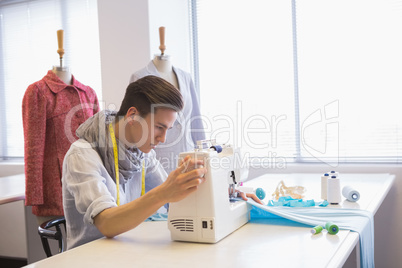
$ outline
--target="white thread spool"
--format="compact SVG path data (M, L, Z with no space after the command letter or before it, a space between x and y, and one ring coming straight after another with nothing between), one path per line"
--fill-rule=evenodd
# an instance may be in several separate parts
M356 190L350 186L345 186L342 190L342 194L348 201L355 202L359 200L360 198L360 193Z
M330 172L326 172L328 173L330 177L335 176L338 178L339 178L339 172L333 171L328 171Z
M329 179L329 175L330 174L326 173L322 176L321 177L321 199L326 200L327 200L327 180Z
M330 176L332 177L327 180L327 201L331 204L337 204L341 202L341 198L340 179L335 176Z

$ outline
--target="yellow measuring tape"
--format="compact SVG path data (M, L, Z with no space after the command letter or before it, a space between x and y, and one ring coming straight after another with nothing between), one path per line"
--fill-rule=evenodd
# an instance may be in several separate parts
M113 147L114 158L115 168L116 183L117 199L117 204L119 207L120 203L120 199L119 180L119 176L118 157L118 150L114 130L111 122L109 125L109 129L112 141ZM142 178L141 185L142 183L141 192L141 196L145 194L145 158L142 162Z
M117 206L121 205L120 204L120 200L119 181L119 176L118 157L118 150L116 140L112 123L109 124L109 129L112 141L113 147L114 158L115 170L116 182L117 200Z
M142 183L141 192L141 196L145 194L145 158L142 163Z

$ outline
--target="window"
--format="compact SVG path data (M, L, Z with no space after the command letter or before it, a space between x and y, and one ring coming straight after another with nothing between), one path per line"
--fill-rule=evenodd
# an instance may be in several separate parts
M91 86L96 92L101 97L100 60L97 13L97 0L55 0L7 1L2 0L0 4L0 126L0 159L23 158L24 142L22 122L22 101L25 91L29 85L43 78L53 66L59 66L59 57L57 53L58 46L56 32L60 29L64 29L64 66L68 66L76 79L85 84Z
M194 54L198 56L198 70L202 113L206 115L207 134L210 138L240 146L252 156L269 159L273 162L279 158L299 162L309 161L330 163L347 162L400 162L402 151L402 106L398 104L402 81L402 1L384 0L351 0L322 1L318 0L288 1L265 1L193 0L192 5L197 27L192 29L198 40Z

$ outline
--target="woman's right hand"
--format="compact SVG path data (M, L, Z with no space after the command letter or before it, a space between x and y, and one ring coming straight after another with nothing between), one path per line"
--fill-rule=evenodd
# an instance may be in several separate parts
M204 176L208 170L204 166L204 161L192 159L190 156L186 156L181 162L178 168L170 173L168 177L164 183L160 187L160 195L167 203L180 201L191 193L197 190L198 186L206 180Z

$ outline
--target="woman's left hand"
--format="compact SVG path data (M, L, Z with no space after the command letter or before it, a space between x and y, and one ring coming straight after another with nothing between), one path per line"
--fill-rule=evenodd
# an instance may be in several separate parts
M253 193L246 193L239 191L238 190L238 194L243 200L247 201L248 199L246 198L251 198L256 202L262 205L264 205L262 201Z

